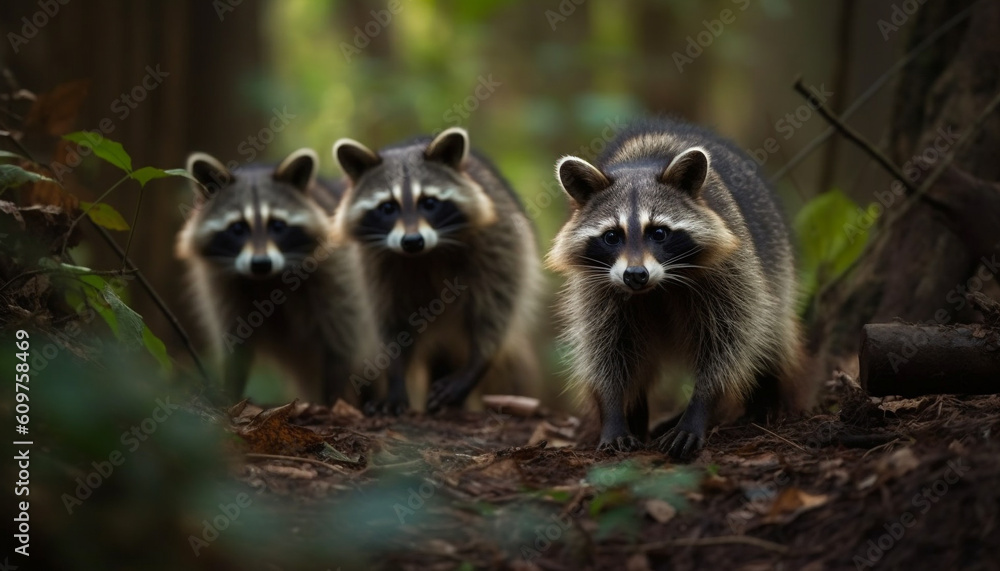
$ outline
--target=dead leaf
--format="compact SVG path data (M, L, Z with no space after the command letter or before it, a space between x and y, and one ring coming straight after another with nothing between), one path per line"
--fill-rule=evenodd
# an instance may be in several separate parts
M919 466L919 461L914 454L910 447L908 447L897 450L887 457L881 458L876 464L877 473L882 477L883 481L892 478L898 478L903 476Z
M505 480L521 480L520 470L515 460L511 458L507 458L490 464L483 468L480 472L483 476Z
M656 521L660 523L666 523L675 517L677 513L676 508L669 503L663 500L654 498L646 501L645 508L647 513Z
M741 463L747 467L762 468L769 468L778 466L779 462L777 455L772 452L767 452L742 459Z
M537 426L528 441L526 446L534 446L546 440L548 448L561 448L575 446L571 429L561 428L553 425L547 421L542 420Z
M803 513L826 504L829 500L829 496L821 494L815 495L793 487L780 492L773 502L767 515L764 519L764 523L788 523Z
M365 418L362 412L350 404L343 400L338 398L330 411L330 415L356 420L361 420Z
M228 409L227 413L231 420L240 416L249 403L249 399L243 399Z
M69 133L72 129L89 89L89 80L79 80L61 84L49 92L38 95L27 115L25 122L26 127L36 125L43 129L49 134L57 137Z
M872 474L858 482L857 487L858 491L862 491L871 487L877 482L878 478L877 474Z
M646 554L640 552L633 555L628 558L625 566L627 571L651 571L651 568L649 560Z
M317 478L318 473L313 470L287 466L271 465L264 465L260 467L265 472L293 479L303 479L305 480Z
M535 398L515 395L482 395L482 402L486 408L505 414L522 417L530 417L535 415L540 406L540 400Z
M282 406L264 411L252 419L248 425L238 428L237 432L247 443L249 452L287 455L291 455L321 448L325 443L321 436L306 428L290 424L287 419L296 401Z

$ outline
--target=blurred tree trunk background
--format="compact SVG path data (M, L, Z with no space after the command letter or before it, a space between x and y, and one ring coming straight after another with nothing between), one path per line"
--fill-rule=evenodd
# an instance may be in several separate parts
M259 21L259 5L246 1L219 16L212 2L197 0L123 2L116 0L73 0L62 6L27 44L18 44L16 55L10 42L4 40L0 59L22 87L40 94L71 80L89 79L89 91L72 130L97 130L102 119L110 119L114 126L108 137L121 143L132 158L134 167L182 168L184 157L193 150L204 150L235 158L237 141L258 130L264 121L258 112L246 103L242 90L248 73L260 67L263 53ZM173 255L172 243L181 217L179 203L191 204L186 186L174 180L152 182L146 187L130 256L180 317L189 317L178 277L181 270ZM134 286L129 303L183 360L178 340L164 318L140 289ZM0 22L4 22L4 32L22 33L23 20L40 11L38 0L7 0L0 4ZM142 82L148 67L167 76L133 108L113 103ZM91 249L87 263L99 268L120 268L120 261L85 224ZM138 185L129 183L117 189L109 200L131 224L138 194ZM100 173L83 177L89 192L79 198L92 201L120 176L103 164ZM77 174L84 173L95 164L86 160ZM127 234L115 232L123 248ZM53 157L41 155L35 158L48 163Z
M894 225L880 225L873 237L872 252L820 297L811 342L820 355L821 375L836 365L854 371L861 327L867 322L886 322L898 318L913 322L969 322L977 319L966 303L954 296L980 266L983 255L997 254L997 246L987 249L965 243L930 205L921 201ZM1000 90L1000 4L967 0L956 2L928 2L919 11L908 45L912 50L962 10L971 7L970 17L937 40L937 47L926 51L905 69L897 85L889 145L890 156L897 165L910 164L927 176L956 144L954 139L976 127L977 117ZM954 164L969 174L987 181L1000 180L1000 164L995 157L1000 144L1000 116L988 117L977 137L956 156ZM902 198L887 208L887 215L902 207ZM892 192L888 184L871 191ZM1000 227L994 237L1000 241Z

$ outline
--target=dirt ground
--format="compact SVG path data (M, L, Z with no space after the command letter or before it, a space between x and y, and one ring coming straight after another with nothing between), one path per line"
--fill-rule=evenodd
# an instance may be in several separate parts
M711 434L706 448L689 466L675 466L655 451L621 456L599 454L580 440L593 421L544 412L527 417L491 412L429 417L413 413L400 419L366 418L344 402L332 408L295 404L274 412L248 406L231 410L233 430L243 435L253 451L238 470L238 480L297 509L291 537L309 527L310 514L336 512L357 539L368 531L382 539L373 562L385 568L422 569L811 569L1000 569L1000 397L937 396L886 401L868 398L845 374L830 382L822 414L770 424L721 427ZM350 508L372 489L392 489L364 508ZM289 444L302 449L300 461L288 456ZM395 489L384 487L389 480L403 482Z

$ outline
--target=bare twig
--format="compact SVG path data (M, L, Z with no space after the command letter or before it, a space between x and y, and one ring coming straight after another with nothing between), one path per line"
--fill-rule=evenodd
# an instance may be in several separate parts
M637 549L643 552L659 551L675 547L699 547L738 544L753 546L784 554L790 550L787 546L766 540L750 536L732 536L723 536L699 538L684 538L660 541L643 544L634 547L630 545L614 546L622 549Z
M140 189L136 207L125 248L123 257L122 258L122 270L126 269L126 259L130 250L131 243L133 238L141 207L143 196L144 187L140 188Z
M800 445L774 432L763 427L756 423L752 423L753 426L783 441L804 452L807 450Z
M956 15L931 34L884 73L840 115L842 120L847 120L873 96L877 93L888 80L915 59L947 32L970 16L972 10L978 2L974 3ZM825 132L817 137L803 148L783 167L776 172L769 180L772 184L783 178L803 160L809 156L836 132L835 128L830 128Z
M133 269L140 284L167 319L178 335L187 350L192 357L198 370L206 384L211 384L211 378L185 330L177 319L169 309L164 301L153 288L142 272L127 256L111 235L102 227L98 225L91 220L91 224L113 250L126 261L127 265Z
M246 458L271 459L299 462L303 462L323 466L336 472L345 474L346 470L340 467L318 460L310 458L298 457L261 453L245 453Z
M859 133L844 123L823 104L803 83L800 76L794 84L794 89L809 101L810 105L838 131L847 138L863 149L877 162L891 174L902 182L913 193L918 192L918 187L908 180L895 164L880 151L873 146Z

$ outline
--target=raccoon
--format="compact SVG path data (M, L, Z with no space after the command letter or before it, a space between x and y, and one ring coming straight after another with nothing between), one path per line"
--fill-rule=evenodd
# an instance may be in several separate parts
M635 123L613 140L594 165L570 155L557 162L556 174L571 203L572 215L556 237L547 264L567 277L559 308L573 357L573 376L593 392L601 418L600 450L626 451L641 447L648 434L648 388L664 372L688 371L694 374L694 392L677 425L654 445L676 459L688 459L703 448L707 429L727 411L748 402L765 410L800 410L810 404L813 392L798 383L796 374L801 352L800 328L795 311L797 293L793 256L787 232L772 193L760 177L743 169L751 161L739 148L706 129L674 120Z
M449 128L433 138L421 138L374 152L357 141L341 138L331 150L349 181L345 199L334 224L342 237L350 236L361 244L365 279L371 291L384 347L397 346L398 352L388 365L388 397L369 406L366 413L402 414L409 406L406 377L427 374L431 380L425 409L429 412L461 405L487 372L514 368L531 378L534 374L534 356L528 340L540 267L533 228L511 188L487 160L470 150L468 133L462 128Z
M217 356L221 358L226 396L239 399L243 394L251 363L257 354L267 355L292 374L303 397L328 404L338 395L351 374L360 371L362 359L373 352L377 339L374 322L357 269L359 265L357 245L331 242L331 221L343 189L317 182L318 157L312 149L300 149L274 167L253 164L232 172L208 154L194 153L188 158L187 169L195 181L196 208L178 235L175 253L188 267L196 309Z

